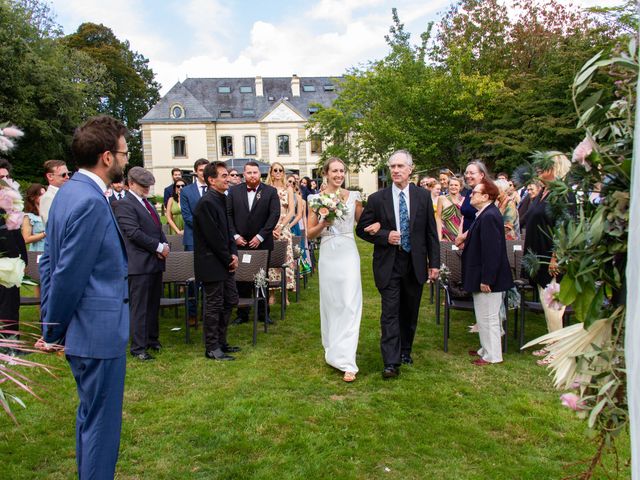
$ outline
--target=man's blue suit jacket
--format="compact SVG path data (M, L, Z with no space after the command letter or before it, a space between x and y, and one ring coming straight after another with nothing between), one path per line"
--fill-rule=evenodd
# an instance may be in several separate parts
M201 192L199 192L197 182L195 181L183 188L180 197L180 202L182 215L184 222L183 244L186 246L190 246L192 250L194 245L193 228L193 213L195 210L197 204L202 197Z
M45 341L64 343L66 355L103 359L116 358L126 354L129 332L129 313L126 251L112 209L97 184L89 177L77 172L59 191L53 203L46 229L47 236L39 267L41 278L41 314Z

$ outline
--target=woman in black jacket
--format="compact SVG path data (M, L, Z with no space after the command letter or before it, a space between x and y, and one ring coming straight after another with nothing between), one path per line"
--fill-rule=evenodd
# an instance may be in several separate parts
M463 274L463 289L473 293L474 309L479 332L481 347L478 351L469 351L470 355L479 356L472 363L479 366L502 362L501 329L499 312L503 299L503 293L513 287L513 279L507 255L502 215L494 203L499 193L497 186L489 178L484 178L473 189L470 195L470 203L478 212L467 232L462 258Z

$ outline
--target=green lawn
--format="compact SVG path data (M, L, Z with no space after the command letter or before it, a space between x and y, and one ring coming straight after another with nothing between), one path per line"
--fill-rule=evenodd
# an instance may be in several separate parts
M536 366L531 354L517 354L512 347L503 365L480 368L471 365L467 350L477 346L477 336L465 332L473 316L454 311L449 354L442 350L442 326L436 324L426 288L414 350L414 367L404 367L398 380L382 380L379 348L379 299L371 273L371 245L361 244L364 302L358 361L360 371L356 383L344 384L339 373L324 363L319 330L317 275L312 278L299 303L290 305L286 320L273 325L268 334L260 333L257 346L252 348L250 326L230 326L229 340L244 347L235 362L216 363L205 358L199 331L191 345L184 344L184 331L174 332L170 329L183 324L168 311L161 319L161 340L165 347L155 362L140 363L129 360L125 392L123 430L117 479L533 479L558 479L579 472L583 465L575 465L594 453L585 424L560 405L559 392L553 390L545 369ZM43 402L21 395L28 403L26 411L15 407L20 426L0 415L0 478L13 479L67 479L75 476L74 437L76 399L75 384L63 357L34 355L29 357L60 368L56 379L39 372L28 372L38 383ZM629 439L620 444L621 478L628 478ZM543 333L543 319L529 321L528 338ZM35 321L35 309L24 308L22 318Z

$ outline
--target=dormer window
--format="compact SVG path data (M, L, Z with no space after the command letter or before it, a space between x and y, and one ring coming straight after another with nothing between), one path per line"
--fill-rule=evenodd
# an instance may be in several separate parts
M335 86L331 84L325 84L323 87L324 91L333 91L335 90Z
M181 105L177 104L171 106L170 110L170 114L171 118L180 119L180 118L184 118L185 114L184 109Z
M309 107L308 110L309 113L312 114L317 113L319 109L317 108L319 107Z
M231 93L231 87L229 86L218 86L218 93L228 94Z
M240 86L239 89L240 93L247 94L247 93L249 94L253 92L253 90L251 86Z
M303 85L302 88L303 92L315 92L316 90L316 89L314 85Z
M220 110L219 117L220 118L231 118L232 116L232 115L230 110Z
M243 109L242 112L242 116L245 117L254 117L255 115L255 110L253 109Z

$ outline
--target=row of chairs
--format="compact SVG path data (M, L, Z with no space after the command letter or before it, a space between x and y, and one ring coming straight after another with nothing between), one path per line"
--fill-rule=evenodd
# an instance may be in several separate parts
M182 237L176 235L168 237L171 251L166 261L165 271L163 275L163 283L168 286L159 306L164 309L169 308L175 308L176 315L179 307L184 306L185 334L185 342L190 343L190 328L188 314L186 306L189 302L195 302L197 312L200 299L204 310L204 296L195 281L193 252L185 252L182 243ZM267 276L269 268L275 268L281 271L280 282L269 282L269 288L279 288L281 293L281 302L280 319L284 320L286 311L286 276L289 266L286 262L287 256L287 242L283 240L275 242L273 251L259 250L248 252L240 252L239 265L236 275L236 281L254 283L255 276L262 268ZM267 302L268 289L265 289L265 296L255 287L250 298L240 298L238 307L253 307L254 316L253 335L253 344L257 343L257 314L259 302ZM24 273L36 282L40 281L38 265L41 252L29 251L28 256L28 264ZM28 306L40 306L40 298L37 296L21 297L21 305ZM297 259L295 263L296 292L295 301L299 302L300 278ZM264 331L267 332L267 323L265 322ZM301 237L297 237L298 243Z
M462 290L462 263L461 258L462 252L451 242L444 242L440 242L441 264L446 265L449 271L448 278L438 280L434 288L435 296L436 324L440 324L441 308L444 308L443 320L444 324L444 351L448 352L448 341L450 333L450 310L473 311L473 301L470 294ZM539 314L544 312L539 299L537 290L522 273L522 263L524 244L524 240L508 240L506 244L507 253L516 288L520 295L520 302L513 315L514 327L514 338L518 340L519 350L525 343L525 312ZM505 334L503 338L503 351L507 353L508 323L508 302L505 297L505 307L507 314L503 323L503 327ZM570 306L566 308L563 321L567 324L573 312Z

